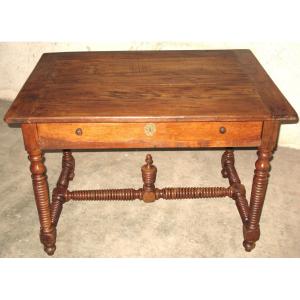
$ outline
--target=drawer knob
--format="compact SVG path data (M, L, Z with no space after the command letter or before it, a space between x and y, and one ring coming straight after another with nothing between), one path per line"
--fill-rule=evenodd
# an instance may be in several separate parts
M81 128L77 128L75 132L77 134L75 135L81 136L82 134L83 133Z
M153 136L155 134L156 130L156 125L152 123L149 123L145 125L144 128L144 132L146 136Z
M222 126L222 127L219 128L219 131L221 134L225 134L226 132L226 128Z

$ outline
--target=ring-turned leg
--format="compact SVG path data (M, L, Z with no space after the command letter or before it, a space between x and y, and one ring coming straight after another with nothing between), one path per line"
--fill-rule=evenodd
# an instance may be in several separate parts
M30 168L32 175L32 180L35 199L40 221L41 228L40 229L40 241L44 244L44 248L45 252L49 255L53 255L56 249L55 243L56 241L56 230L51 221L50 209L49 192L46 174L46 168L43 162L43 153L39 150L34 151L29 151L29 159L31 163Z
M63 204L65 201L65 193L68 189L69 181L73 179L75 174L74 175L75 165L75 161L70 150L64 150L63 153L62 164L62 168L60 176L57 182L56 188L54 188L52 195L51 212L51 216L52 224L56 227L62 210Z
M243 226L244 240L243 244L246 251L251 251L255 246L256 241L260 238L260 228L259 224L263 206L267 188L270 169L270 161L272 157L273 152L276 147L280 124L275 121L265 121L263 126L261 147L260 145L257 152L258 158L255 164L255 168L252 187L250 200L249 215L248 222Z
M244 237L245 239L243 243L246 251L251 251L255 246L255 242L259 239L260 235L260 230L259 223L261 215L266 192L267 188L270 168L270 160L272 156L272 152L267 149L260 148L258 151L258 158L256 162L255 167L253 182L250 201L250 207L249 218L248 222L244 227Z
M53 255L56 249L56 230L51 221L50 205L49 196L49 191L46 173L46 168L44 164L44 159L43 154L39 146L38 141L36 128L36 124L23 124L22 129L25 147L29 155L30 164L30 168L36 205L37 207L40 223L40 241L43 243L45 252L49 255Z

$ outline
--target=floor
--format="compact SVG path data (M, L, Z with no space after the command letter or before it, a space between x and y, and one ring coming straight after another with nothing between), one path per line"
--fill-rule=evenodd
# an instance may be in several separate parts
M261 222L261 237L254 251L246 253L241 245L243 240L241 221L233 201L229 198L181 200L166 201L160 200L147 205L141 201L123 202L66 202L58 227L57 249L54 257L300 257L300 216L300 150L285 148L278 148L273 159L270 181ZM18 128L10 128L1 120L0 129L0 209L0 257L48 257L43 251L38 237L39 225L33 195L27 157L23 147L21 132ZM90 152L74 152L76 163L76 175L69 189L117 188L126 187L140 188L142 184L140 168L147 152L143 151L119 152ZM227 180L223 179L220 173L221 150L201 151L151 151L158 172L156 187L179 186L228 186ZM255 150L237 150L236 155L236 165L243 183L246 187L249 195L256 156ZM46 153L50 191L54 187L60 171L61 153ZM7 101L0 101L0 116L3 116L9 105Z

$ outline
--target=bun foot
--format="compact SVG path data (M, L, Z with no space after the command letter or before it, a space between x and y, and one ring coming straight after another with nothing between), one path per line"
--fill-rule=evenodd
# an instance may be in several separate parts
M44 245L44 250L49 256L53 255L56 249L56 244L55 246L56 240L56 229L55 227L51 229L53 230L49 232L43 232L41 228L40 235L40 239L41 243Z
M54 246L48 247L44 247L44 251L48 254L46 255L52 256L54 253L56 249L56 248L55 244Z
M255 242L248 241L244 241L243 244L243 245L245 249L245 251L250 252L255 248Z

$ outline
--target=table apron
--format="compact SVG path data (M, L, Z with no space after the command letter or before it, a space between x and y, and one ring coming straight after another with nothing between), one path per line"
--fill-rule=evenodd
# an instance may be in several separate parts
M210 147L255 147L261 145L262 121L251 121L249 122L171 122L141 123L49 123L37 124L37 128L38 138L41 149L88 149L131 148L187 148Z

